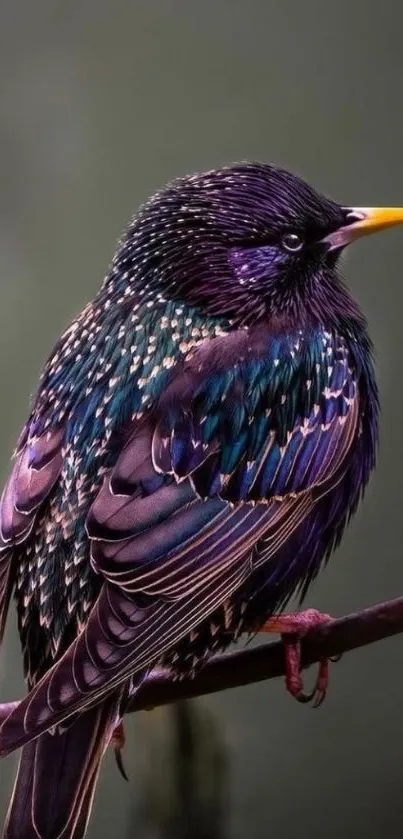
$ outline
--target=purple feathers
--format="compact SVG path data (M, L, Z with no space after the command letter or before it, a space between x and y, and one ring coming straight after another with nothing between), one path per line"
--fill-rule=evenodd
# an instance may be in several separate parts
M102 754L124 709L130 685L139 685L149 669L162 661L177 675L194 670L217 648L224 648L242 632L255 630L297 590L303 593L340 538L348 518L355 509L375 462L379 404L365 319L337 275L339 252L326 247L324 237L347 223L348 212L289 173L264 164L243 164L176 181L149 200L134 218L120 244L101 291L63 335L48 360L0 507L0 637L11 593L15 587L29 693L0 729L0 755L25 745L8 829L42 826L46 834L82 839ZM53 792L59 805L50 810L32 768L34 760L42 780L47 758L59 761ZM29 801L29 810L22 814L21 801Z

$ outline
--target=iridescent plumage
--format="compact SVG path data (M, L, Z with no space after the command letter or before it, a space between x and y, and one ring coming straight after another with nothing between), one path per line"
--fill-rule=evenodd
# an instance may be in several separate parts
M176 674L194 670L214 649L223 648L243 631L256 630L298 590L303 593L337 543L374 467L377 439L378 399L366 322L336 273L339 253L322 242L327 235L351 223L347 210L324 198L290 174L263 164L244 164L178 180L152 198L133 219L100 292L60 339L44 370L32 412L18 444L15 463L1 504L0 615L3 626L11 589L15 590L29 694L0 730L1 754L26 744L6 836L82 837L102 753L123 713L126 698L155 663L168 664ZM69 794L61 792L53 809L45 806L39 778L59 752L65 739L59 779L68 777ZM295 252L286 245L290 233L303 243ZM29 773L35 756L37 771ZM54 735L45 732L61 724Z

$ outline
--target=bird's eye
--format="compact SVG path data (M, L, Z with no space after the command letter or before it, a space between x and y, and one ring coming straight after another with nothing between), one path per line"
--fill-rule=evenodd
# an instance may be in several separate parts
M295 233L287 232L282 238L282 244L285 249L291 252L296 252L302 249L303 245L303 241L299 235Z

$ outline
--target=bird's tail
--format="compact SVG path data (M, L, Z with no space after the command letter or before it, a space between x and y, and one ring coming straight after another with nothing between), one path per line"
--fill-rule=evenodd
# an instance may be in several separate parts
M118 720L118 704L115 696L82 714L64 732L52 734L47 732L23 747L16 780L5 824L3 839L81 839L85 835L102 758Z

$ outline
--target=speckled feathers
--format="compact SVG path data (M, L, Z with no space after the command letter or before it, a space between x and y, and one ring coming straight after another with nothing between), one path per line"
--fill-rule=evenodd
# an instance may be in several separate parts
M98 295L64 333L45 366L32 411L18 443L16 460L0 506L0 628L2 632L11 590L15 590L29 694L0 730L0 752L4 754L60 724L74 726L75 715L104 701L111 704L100 737L110 737L112 719L121 717L130 685L139 684L151 666L164 662L176 677L201 665L212 650L225 647L243 631L254 631L297 590L303 593L339 540L349 517L355 509L376 460L378 399L366 321L338 276L338 252L328 252L323 237L346 223L346 211L289 173L261 164L242 164L176 181L149 200L131 222ZM85 809L90 806L87 781L72 759L70 766ZM290 231L302 244L295 253L286 246ZM102 748L91 759L92 779L102 756ZM100 722L89 715L88 737ZM66 807L65 824L79 810ZM74 838L83 836L85 821Z

